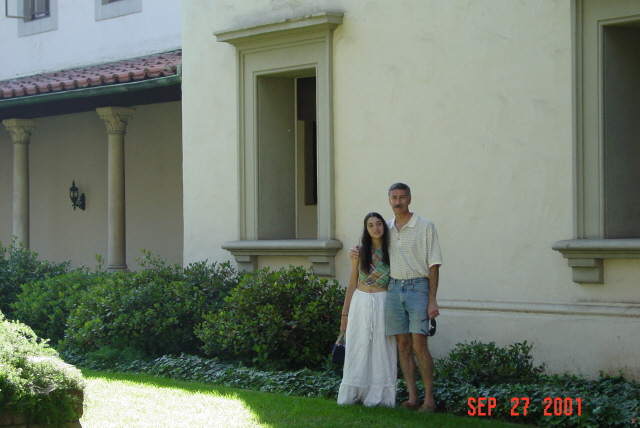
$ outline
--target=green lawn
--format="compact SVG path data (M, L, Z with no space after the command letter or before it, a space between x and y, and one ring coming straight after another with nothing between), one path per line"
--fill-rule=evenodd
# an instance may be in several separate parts
M288 396L178 381L144 375L110 374L99 372L83 371L87 382L85 393L85 414L81 420L82 428L181 428L209 428L244 427L283 428L316 427L320 428L343 427L383 428L470 427L515 428L524 426L479 418L457 417L446 414L424 414L403 409L367 408L360 406L339 406L332 400Z

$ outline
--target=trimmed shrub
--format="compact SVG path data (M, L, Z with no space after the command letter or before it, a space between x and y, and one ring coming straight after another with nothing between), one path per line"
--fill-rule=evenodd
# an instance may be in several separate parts
M0 408L3 414L25 415L29 424L40 424L44 426L60 426L65 422L78 420L81 415L81 406L79 407L79 392L85 387L80 371L66 364L59 359L56 352L44 341L40 340L28 326L14 321L8 321L0 314L0 388Z
M544 373L544 365L536 367L533 363L533 358L530 354L532 347L525 342L512 344L505 348L498 347L494 342L484 343L473 341L469 343L462 343L457 345L446 358L438 362L438 373L441 378L480 387L491 385L507 383L526 383L535 380L539 374Z
M338 333L340 315L344 298L344 291L335 280L322 279L301 267L288 267L275 272L266 268L244 275L239 283L224 300L225 304L221 310L209 312L205 317L205 321L197 327L196 334L205 343L204 350L209 354L270 369L292 369L321 367L325 362Z
M220 307L223 303L222 297L237 284L235 270L227 263L208 265L204 262L195 263L183 268L178 265L166 266L165 262L145 252L145 259L139 260L145 269L139 272L122 272L99 276L99 280L92 285L88 291L80 296L77 307L71 310L68 320L65 338L61 343L62 350L83 353L93 352L105 347L116 349L138 351L149 357L155 357L169 354L198 353L201 345L194 333L194 327L203 321L203 315Z
M22 285L22 292L17 296L17 300L12 305L14 317L30 326L39 337L48 338L50 342L54 346L63 339L69 314L77 306L80 299L89 288L99 282L104 281L104 273L90 273L85 270L77 270L69 273L28 283Z
M16 301L16 296L22 291L21 285L29 282L43 279L63 274L67 272L70 262L56 263L37 260L38 253L33 252L21 245L16 245L15 239L9 247L4 247L0 241L0 309L6 317L13 318L11 304Z

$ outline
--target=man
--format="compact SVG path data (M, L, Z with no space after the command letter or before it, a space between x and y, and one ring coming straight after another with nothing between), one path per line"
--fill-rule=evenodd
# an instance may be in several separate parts
M432 411L437 408L433 392L433 379L434 375L433 360L428 348L427 337L429 330L429 320L439 316L439 309L436 299L439 275L439 267L443 263L436 229L433 223L408 210L411 200L410 187L403 183L395 183L388 190L389 202L396 217L388 222L390 237L390 255L391 275L385 307L387 335L395 335L397 339L400 365L409 392L409 400L402 403L402 407L422 411ZM425 401L421 406L417 394L414 353L417 358L419 370L425 387ZM349 252L351 257L359 255L358 249L353 249Z

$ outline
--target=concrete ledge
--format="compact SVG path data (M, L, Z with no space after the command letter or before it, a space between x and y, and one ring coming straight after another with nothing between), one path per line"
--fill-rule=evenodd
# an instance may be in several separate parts
M580 302L572 303L517 302L486 301L468 300L438 299L439 306L443 309L452 310L463 310L493 312L512 312L519 313L564 315L571 316L596 316L640 318L640 304L608 303L584 303Z
M230 241L223 244L222 248L232 253L235 258L238 265L238 270L243 271L248 271L258 269L257 259L260 256L297 256L308 257L313 264L314 271L317 275L324 276L335 276L335 256L342 247L342 242L335 240L289 239L291 240L256 240Z
M23 414L18 414L2 413L0 416L0 428L45 428L50 425L32 424L28 423L28 418ZM78 401L76 412L78 419L82 418L83 412L84 392L81 390L74 389L72 390L67 390L67 393L76 397ZM62 426L62 428L83 428L79 420L71 421L65 422Z
M288 32L292 33L297 32L302 32L320 29L321 30L332 30L343 22L343 18L344 14L340 12L325 12L318 14L292 19L250 27L226 30L214 32L218 42L227 42L235 45L258 38L263 38Z
M552 249L561 253L563 257L568 259L568 263L573 272L573 281L577 283L593 283L600 284L604 283L604 274L603 259L610 259L614 258L623 259L627 259L640 258L640 239L634 238L629 239L578 239L558 241L552 245Z

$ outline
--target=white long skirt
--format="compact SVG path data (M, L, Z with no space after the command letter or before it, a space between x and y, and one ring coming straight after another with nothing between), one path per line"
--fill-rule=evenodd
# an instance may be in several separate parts
M384 309L387 292L368 293L356 289L351 300L346 335L346 348L342 382L339 390L337 404L352 404L360 402L367 406L374 406L378 405L391 407L395 407L397 378L397 348L395 336L387 336L385 332L385 324Z

